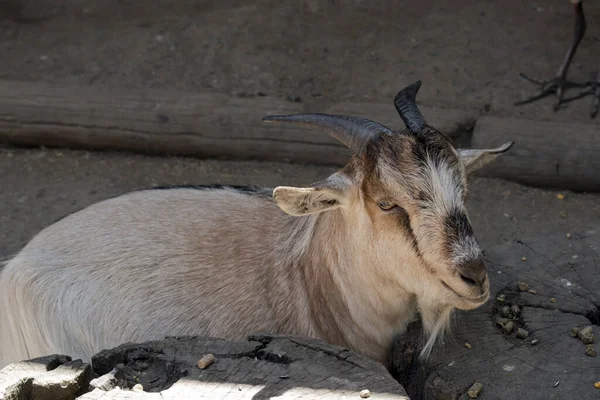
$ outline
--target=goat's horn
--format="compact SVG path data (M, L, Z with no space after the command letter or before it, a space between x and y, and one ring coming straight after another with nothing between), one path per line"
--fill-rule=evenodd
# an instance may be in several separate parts
M365 143L372 137L379 134L392 134L393 132L388 128L378 123L365 118L351 116L333 115L317 113L305 113L307 114L279 115L266 116L262 120L266 122L284 122L302 124L313 127L323 129L356 153L361 152Z
M426 123L424 118L417 106L416 101L416 95L421 85L421 81L417 81L398 92L394 100L394 105L408 129L412 132L416 133L421 131L425 127Z

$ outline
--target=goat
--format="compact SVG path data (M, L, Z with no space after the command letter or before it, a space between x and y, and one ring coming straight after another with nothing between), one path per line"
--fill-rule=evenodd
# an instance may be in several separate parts
M490 285L482 254L466 212L467 175L507 151L514 142L492 149L456 150L445 136L427 124L415 102L420 80L397 93L393 103L408 129L397 132L367 118L311 113L263 117L264 122L301 124L326 131L353 151L350 161L340 170L323 180L306 187L247 188L169 188L139 190L97 203L70 215L42 230L5 266L0 275L0 365L52 353L64 353L87 361L98 351L128 342L155 340L166 336L201 335L236 340L253 331L312 337L347 348L389 366L393 338L405 331L407 323L420 312L427 340L421 354L427 356L444 332L454 309L475 310L489 299Z

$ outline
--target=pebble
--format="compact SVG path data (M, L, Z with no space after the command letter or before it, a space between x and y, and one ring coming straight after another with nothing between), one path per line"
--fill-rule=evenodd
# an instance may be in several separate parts
M588 325L582 328L579 331L577 335L582 341L585 344L591 344L595 342L595 335L594 335L592 327Z
M594 386L596 387L594 388L600 389L600 381L596 382L595 382Z
M571 237L571 233L567 233L566 236L567 239L570 239Z
M366 389L365 389L360 392L360 397L363 398L368 398L372 395L371 394L370 390Z
M526 261L528 259L524 256L522 257L521 258L522 261Z
M519 282L518 285L518 289L522 292L524 292L528 290L529 288L527 283L523 282Z
M560 381L556 380L558 381L555 381L553 387L555 388L559 385Z
M502 328L502 329L504 333L509 334L513 331L514 327L514 323L511 321L506 322Z
M516 316L520 314L520 308L516 305L512 305L514 306L511 306L510 310L513 315Z
M501 308L501 315L504 317L508 317L510 316L510 312L511 310L509 306L505 306Z
M550 298L550 302L555 303L556 301L556 299L554 298Z
M563 200L565 198L564 194L560 193L556 196L558 198L556 199Z
M535 339L531 341L531 345L537 345L539 343L539 339Z
M504 303L505 299L505 295L504 294L502 294L500 295L495 299L500 303Z
M594 344L586 344L585 349L586 355L593 357L597 356L596 355L596 350Z
M574 338L578 336L578 334L581 329L580 327L573 327L572 329L571 327L570 333L569 331L570 336L574 337Z
M537 294L537 291L533 289L529 289L528 292L532 294Z
M469 343L467 341L464 345L467 349L471 349L472 347L473 346Z
M201 358L198 362L198 366L200 369L204 369L214 362L214 355L209 353Z
M529 334L528 331L522 328L518 328L516 334L517 338L522 339L523 339L527 338Z
M467 393L470 398L474 399L478 397L481 392L483 388L483 384L479 382L475 382L468 390Z
M141 392L143 392L143 385L138 383L139 384L137 384L132 387L132 391Z

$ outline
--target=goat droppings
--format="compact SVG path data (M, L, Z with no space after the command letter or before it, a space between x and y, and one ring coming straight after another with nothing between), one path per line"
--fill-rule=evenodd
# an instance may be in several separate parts
M467 393L469 397L473 399L477 398L480 394L483 388L483 384L479 382L475 382L468 390Z
M585 349L586 355L590 356L591 357L596 357L596 350L594 344L586 344Z
M198 361L198 366L200 369L204 369L214 362L214 358L215 359L213 354L208 354L204 356Z

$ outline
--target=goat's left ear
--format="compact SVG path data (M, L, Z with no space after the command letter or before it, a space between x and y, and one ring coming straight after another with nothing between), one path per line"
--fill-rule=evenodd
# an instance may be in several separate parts
M492 161L502 154L509 150L513 146L514 142L510 141L494 149L457 149L458 152L465 166L467 174L469 174L479 169Z
M335 209L348 204L350 196L350 192L353 185L351 180L342 172L338 172L324 180L316 183L308 187L302 188L283 186L276 187L273 193L274 200L281 209L288 214L295 216L300 216L318 213Z

